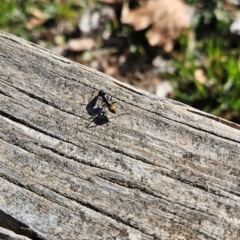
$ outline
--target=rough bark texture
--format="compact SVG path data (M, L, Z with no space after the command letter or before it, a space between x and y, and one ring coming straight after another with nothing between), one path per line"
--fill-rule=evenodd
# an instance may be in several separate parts
M167 99L162 99L122 83L97 71L80 65L33 44L0 31L0 238L5 239L139 239L176 239L180 240L191 239L240 239L240 147L240 133L238 125L207 114L180 103ZM107 110L105 114L101 101L97 96L100 89L111 95L118 108L115 115Z

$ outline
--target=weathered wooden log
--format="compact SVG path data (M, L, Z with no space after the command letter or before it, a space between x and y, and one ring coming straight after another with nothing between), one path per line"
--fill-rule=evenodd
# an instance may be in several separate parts
M104 74L71 61L33 44L6 33L0 31L0 198L0 236L10 239L168 239L229 239L240 239L240 129L238 125L197 110L175 101L159 98L116 80ZM98 90L104 90L116 102L117 114L111 113L100 100Z

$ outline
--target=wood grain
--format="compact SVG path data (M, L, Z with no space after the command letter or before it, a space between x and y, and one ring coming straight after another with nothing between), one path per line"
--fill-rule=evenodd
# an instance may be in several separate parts
M182 239L240 239L240 133L238 125L197 110L178 102L157 97L118 81L104 74L71 61L38 46L4 32L0 32L0 225L0 234L12 236L12 239L92 239ZM103 90L117 102L117 114L104 113L97 95L99 90Z

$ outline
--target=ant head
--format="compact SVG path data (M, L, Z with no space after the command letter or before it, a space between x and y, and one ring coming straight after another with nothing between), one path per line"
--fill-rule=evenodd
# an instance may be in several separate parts
M116 106L112 104L109 104L108 108L110 112L115 113L116 113Z
M102 96L101 97L105 94L104 90L100 90L98 93L98 96Z

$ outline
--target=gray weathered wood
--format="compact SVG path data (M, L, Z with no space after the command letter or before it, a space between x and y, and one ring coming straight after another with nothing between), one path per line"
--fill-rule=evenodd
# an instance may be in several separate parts
M33 44L0 31L0 193L0 232L5 236L9 232L9 239L162 239L240 239L240 149L240 133L238 125L207 114L180 103L167 99L162 99L118 81L99 72L71 61ZM110 113L91 116L101 108L101 103L92 106L100 88L113 96L113 100L119 103L116 115Z

